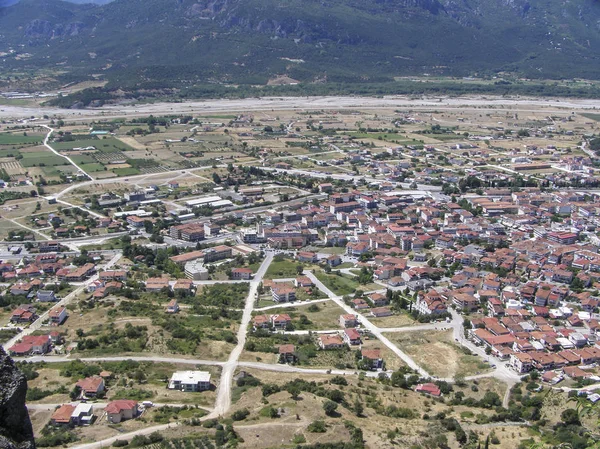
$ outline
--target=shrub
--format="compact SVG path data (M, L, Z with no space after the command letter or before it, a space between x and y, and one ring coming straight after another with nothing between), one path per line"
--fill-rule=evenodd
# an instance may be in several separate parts
M314 420L307 428L308 431L314 433L325 433L327 429L326 426L325 422L321 420Z
M248 409L243 409L235 411L232 415L232 419L235 421L241 421L245 419L250 413Z

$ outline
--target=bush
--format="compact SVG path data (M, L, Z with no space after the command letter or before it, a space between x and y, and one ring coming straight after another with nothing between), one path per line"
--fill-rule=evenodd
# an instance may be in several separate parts
M232 419L235 421L241 421L245 419L250 413L251 412L247 409L236 410L232 415Z
M323 404L323 408L327 416L333 416L337 410L338 404L330 400L328 400Z
M334 376L330 381L331 384L346 386L348 385L348 383L346 379L344 377L340 376Z
M321 420L314 420L307 428L308 431L314 433L325 433L327 429L325 422Z
M114 447L123 447L128 445L130 443L126 440L115 440L112 445Z
M271 406L269 406L262 408L259 414L259 415L263 417L274 418L278 418L279 414L278 410Z

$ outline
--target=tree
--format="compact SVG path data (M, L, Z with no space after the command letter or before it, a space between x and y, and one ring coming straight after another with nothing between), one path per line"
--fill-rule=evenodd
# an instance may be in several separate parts
M323 408L327 416L333 416L337 410L338 404L330 400L328 400L323 404Z
M215 172L212 176L214 184L220 184L222 181L220 176Z
M580 423L579 414L576 409L569 408L569 409L564 410L561 414L561 418L562 422L566 425L576 425L578 426L582 423Z
M295 385L292 384L287 387L287 391L291 396L291 397L294 401L298 400L299 396L301 392L300 388L296 385Z
M302 275L304 270L304 266L302 264L298 264L296 267L296 271L298 275Z
M356 400L353 407L354 409L354 411L357 417L361 417L363 415L364 409L363 403L358 400L360 399L356 399Z

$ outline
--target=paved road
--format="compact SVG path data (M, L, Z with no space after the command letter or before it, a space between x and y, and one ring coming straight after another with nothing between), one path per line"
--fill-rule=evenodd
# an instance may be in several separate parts
M37 320L32 323L18 334L2 345L5 350L7 350L19 340L28 335L41 328L44 321L48 319L49 313L50 311L62 306L66 306L89 286L93 282L98 279L99 275L95 274L82 284L75 290L53 305L53 307L39 316ZM116 264L123 254L118 253L109 261L104 266L105 269L109 269Z
M79 404L77 400L76 402L66 403L39 404L27 404L27 408L31 410L45 410L50 411L55 409L65 404L70 404L75 406ZM151 407L156 408L165 406L174 407L181 407L190 406L190 404L176 403L156 403L155 401ZM96 409L101 409L105 408L108 404L108 402L95 402L89 401L88 403L92 405ZM194 404L194 406L208 411L212 411L213 409L209 407Z
M445 323L430 323L426 324L411 326L399 327L389 328L378 328L382 332L398 333L409 332L415 332L427 330L431 330L446 331L452 329L452 325Z
M129 361L147 362L176 364L201 365L222 366L227 362L211 360L182 358L169 356L118 356L96 357L82 357L56 356L32 356L19 358L15 356L15 360L20 360L35 363L39 362L52 363L60 363L69 362L75 360L80 360L84 362L106 362Z
M323 299L313 300L306 302L291 302L279 304L275 304L271 306L268 306L254 309L254 311L267 311L272 309L285 308L299 307L308 306L312 304L315 304L332 301L330 298Z
M430 374L417 364L411 357L401 350L381 333L378 327L373 324L363 315L358 311L345 304L342 297L336 295L329 289L310 271L306 271L305 273L321 291L325 293L340 307L347 313L356 315L363 327L372 333L386 346L410 367L424 377L431 377Z
M237 344L229 356L228 361L224 364L217 393L214 410L209 416L216 417L224 415L229 409L231 405L231 389L233 378L233 373L238 365L238 361L245 344L247 335L248 327L252 317L253 306L255 302L258 287L274 257L272 253L267 253L260 267L257 271L253 279L250 283L250 287L248 295L246 299L245 306L237 336Z

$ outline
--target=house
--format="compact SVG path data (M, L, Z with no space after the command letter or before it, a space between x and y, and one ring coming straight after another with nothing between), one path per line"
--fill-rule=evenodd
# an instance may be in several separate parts
M342 260L339 255L331 255L325 259L327 265L334 267L339 265L342 264Z
M295 348L294 344L288 344L284 345L280 345L278 349L279 353L279 363L294 363L296 359Z
M291 317L287 314L273 314L275 315L271 315L270 320L271 324L274 328L281 329L285 329L290 323L291 325Z
M310 288L314 287L314 284L310 278L306 276L300 276L295 279L294 284L297 288L299 287L306 288Z
M54 291L48 290L38 290L36 294L36 300L39 302L56 302L57 300Z
M31 291L33 286L30 283L26 282L28 283L19 282L19 283L13 285L10 289L10 294L15 296L22 295L28 295L30 291Z
M205 371L176 371L172 376L167 387L170 389L189 392L196 392L208 390L210 389L210 373Z
M52 309L49 311L49 315L50 323L53 325L60 325L66 320L68 316L67 309L64 307L57 307L59 308Z
M179 312L180 309L178 303L176 299L172 299L168 304L166 310L167 313L175 313Z
M337 334L333 335L320 335L318 342L320 348L324 350L339 349L345 346L343 339Z
M358 323L357 316L352 314L341 314L339 319L340 325L341 327L346 328L352 328L356 327Z
M8 350L10 354L18 356L22 355L39 354L45 354L49 352L51 344L50 335L42 335L36 336L32 335L28 335L23 337L21 341L10 348Z
M164 277L160 277L156 278L148 278L145 283L145 288L146 292L160 292L164 288L170 288L169 278Z
M295 288L285 284L281 285L274 284L271 288L272 292L272 297L274 302L291 302L296 300Z
M10 321L14 323L29 323L34 321L38 318L33 307L20 307L16 309L11 313Z
M374 307L380 307L389 304L389 301L386 296L380 293L374 293L368 296L368 297L371 301Z
M247 268L235 268L231 270L231 279L236 280L250 280L252 276L253 272L251 269Z
M471 294L465 293L455 293L452 297L452 302L461 310L467 312L473 312L477 310L480 306L479 300Z
M176 293L179 291L186 293L184 294L191 293L194 288L194 284L193 280L189 279L177 279L173 285L172 288L173 292Z
M76 406L69 404L64 404L57 408L52 415L50 419L50 423L55 426L62 425L67 425L71 424L71 419L72 415L76 408Z
M99 279L102 281L111 281L109 280L125 281L127 278L127 271L119 270L118 271L114 270L107 270L109 271L104 271L99 273Z
M313 252L302 251L298 251L297 258L299 262L310 263L316 263L318 259L317 258L317 254Z
M86 403L79 403L75 408L71 415L71 424L76 425L87 425L91 424L94 418L93 411L93 405Z
M361 338L360 334L357 329L353 328L347 328L349 329L344 329L343 338L345 342L349 345L359 345L361 342Z
M133 400L117 400L109 403L105 408L107 422L112 423L118 423L124 420L131 419L137 416L138 412L138 403Z
M82 396L89 397L94 397L101 393L105 392L105 386L104 379L99 376L94 376L83 379L80 379L75 385L81 389Z
M371 315L374 317L382 317L391 316L392 312L390 308L386 307L380 307L376 308L372 308L371 311Z
M367 302L360 298L355 298L357 299L352 300L352 305L356 310L367 309L369 308L369 306Z
M381 352L380 349L369 349L363 348L361 351L361 360L369 369L374 370L383 368L383 360L381 356Z
M521 374L530 371L533 367L533 360L530 354L524 353L514 353L510 355L510 363L511 367Z
M270 317L266 315L258 315L253 318L253 324L254 328L258 329L265 328L269 328L271 324Z
M441 392L440 388L436 385L432 383L427 383L423 384L418 384L415 389L416 392L418 392L429 395L437 397L441 396Z

